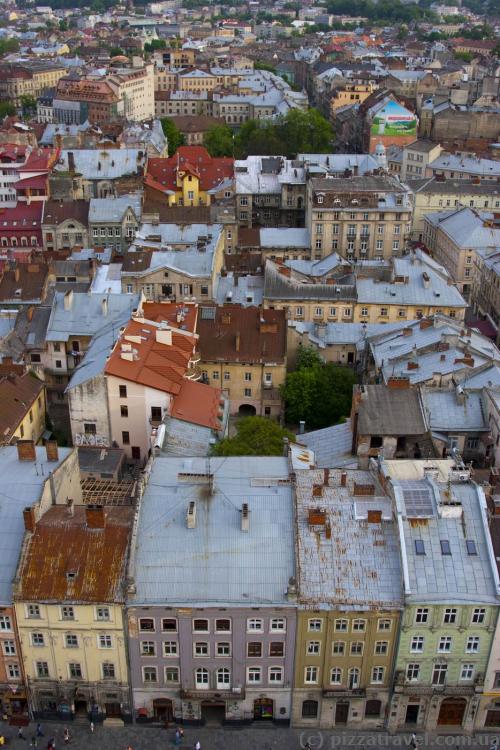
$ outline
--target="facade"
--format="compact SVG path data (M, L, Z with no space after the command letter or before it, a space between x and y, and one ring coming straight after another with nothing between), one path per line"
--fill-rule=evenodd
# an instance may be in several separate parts
M298 726L328 728L344 726L370 728L382 727L390 701L394 656L397 646L402 599L402 576L397 529L390 501L370 472L321 469L297 470L295 483L298 614L292 722Z
M280 417L282 405L280 387L286 379L286 320L283 312L229 304L222 306L201 306L198 324L200 367L203 381L223 390L229 401L231 413L236 414Z
M89 201L88 208L89 235L92 239L93 247L99 249L110 248L119 253L124 253L133 241L140 223L142 210L140 192L115 198L94 198Z
M306 192L306 173L303 166L281 156L250 156L243 160L235 161L235 194L238 226L249 227L256 225L267 227L285 226L292 227L304 227Z
M293 538L288 532L292 524L292 499L288 481L288 464L285 458L177 459L158 457L153 464L150 481L143 497L135 549L129 571L128 622L133 697L136 714L153 718L197 723L216 718L233 724L254 719L290 722L295 634L294 571ZM168 513L169 523L160 525L155 521L160 508ZM151 555L151 541L144 545L143 538L156 538L154 559ZM280 545L269 544L270 534L280 535ZM168 562L174 554L183 565L171 567ZM226 543L220 545L221 533Z
M310 231L312 252L317 260L335 251L350 260L357 258L361 260L382 259L386 260L403 252L409 235L412 215L411 195L408 189L392 176L367 176L361 177L340 178L334 179L314 178L309 180L307 187L307 206L306 225Z
M426 175L428 164L438 157L444 149L439 144L422 139L419 139L403 147L402 152L401 180L405 181L408 179L420 179Z
M3 63L0 67L0 100L10 102L17 107L21 107L21 96L29 96L36 98L41 95L47 90L55 88L60 78L68 72L63 65L50 62L31 61L20 63Z
M43 246L46 251L73 250L89 246L88 220L89 208L89 203L83 200L71 201L62 201L48 200L45 204L43 216L42 228Z
M38 443L46 429L46 400L44 383L30 372L20 376L12 374L0 379L0 421L1 443L4 445L26 439L31 440Z
M497 568L488 530L484 492L471 479L467 469L453 461L431 461L382 462L382 474L395 501L403 560L405 606L396 661L395 686L390 709L388 728L393 729L408 727L429 730L440 728L472 730L483 690L487 664L497 621L500 589Z
M105 718L126 718L130 715L128 674L123 616L124 579L133 509L125 506L104 508L100 506L65 503L45 508L38 517L33 508L27 509L25 518L26 528L22 557L17 570L14 588L15 610L33 713L38 718L57 716L66 720L80 715L96 721ZM105 569L106 576L99 574Z

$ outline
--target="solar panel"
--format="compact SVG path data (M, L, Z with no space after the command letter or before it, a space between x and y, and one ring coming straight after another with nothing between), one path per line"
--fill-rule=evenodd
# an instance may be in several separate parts
M406 511L407 517L414 518L421 518L432 517L434 513L431 488L424 483L420 482L402 481L400 484L402 490Z

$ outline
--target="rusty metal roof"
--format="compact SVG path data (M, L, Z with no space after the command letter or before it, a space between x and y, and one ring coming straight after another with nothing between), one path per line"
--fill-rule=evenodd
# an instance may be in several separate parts
M82 506L75 506L73 516L66 506L53 506L45 513L37 524L34 534L28 541L26 552L19 568L19 585L13 597L17 600L33 601L82 602L111 602L124 600L124 590L123 585L129 536L134 510L128 507L105 507L105 528L88 528L86 521L86 509Z

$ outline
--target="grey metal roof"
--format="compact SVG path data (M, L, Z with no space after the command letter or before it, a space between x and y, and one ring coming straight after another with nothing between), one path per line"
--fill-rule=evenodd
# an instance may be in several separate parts
M47 462L45 448L36 448L37 462L18 461L17 447L13 446L0 447L0 472L2 479L0 494L0 604L7 605L12 602L12 583L17 565L24 533L23 509L39 500L45 483L51 474L66 458L73 450L68 448L59 448L59 460L55 462Z
M219 276L217 284L217 289L214 296L215 300L218 304L223 304L226 302L230 302L247 306L253 305L260 306L263 300L263 277L254 275L239 276L237 287L235 284L235 278L232 271L225 276Z
M386 435L390 436L407 435L423 435L427 430L418 391L413 389L392 389L384 385L363 385L362 390L362 399L359 406L358 425L358 434L363 435Z
M294 576L293 523L291 487L288 482L288 464L285 458L259 457L202 458L166 458L159 456L155 461L141 504L136 544L134 570L130 572L136 584L136 593L128 599L135 604L169 603L202 605L224 604L265 606L287 603L285 594L290 576ZM196 502L196 529L187 529L186 512L190 501ZM243 502L248 503L250 514L250 532L241 531L241 507ZM213 479L212 494L204 476L209 471Z
M316 465L321 468L332 468L336 466L342 466L356 460L352 455L352 443L351 420L347 419L344 423L313 431L307 432L297 436L297 441L302 444L314 452L315 460Z
M117 326L122 325L124 314L129 319L133 310L137 308L140 295L124 294L97 294L73 293L71 307L67 311L64 306L64 293L56 292L46 335L47 341L67 341L70 336L91 336L108 325ZM107 315L103 310L103 300L107 300Z
M339 301L354 301L356 298L356 288L354 284L334 285L330 284L314 283L306 284L293 280L282 275L278 270L277 266L273 262L268 260L266 263L264 275L264 299L287 299L300 301L305 299ZM335 292L337 288L341 289L339 293Z
M144 150L125 148L123 149L112 149L108 151L92 149L85 149L63 150L60 156L60 161L54 168L55 173L69 171L68 154L72 152L75 165L76 172L82 175L84 179L95 180L116 179L125 175L137 174L144 164L145 159Z
M433 507L432 516L415 525L408 517L402 494L406 480L393 480L394 491L398 508L403 520L404 554L408 572L407 602L475 603L498 603L496 599L496 581L493 571L491 545L486 529L486 503L477 486L472 482L437 483L428 479L413 481L412 485L420 484L424 488L429 488L432 494ZM440 510L451 500L458 511L447 515ZM441 540L449 540L451 555L443 555L441 549ZM466 540L474 540L478 555L468 554ZM416 554L415 543L418 539L423 542L425 554ZM444 494L451 489L451 498Z
M276 228L260 228L260 245L264 248L296 248L310 249L310 237L308 228Z
M141 193L132 193L132 194L120 196L116 198L90 198L88 219L89 223L121 223L126 212L131 208L137 220L140 221L142 210L142 198Z
M460 402L460 396L457 397L455 390L422 388L421 392L430 428L445 433L453 431L465 431L469 432L482 431L488 431L489 427L484 410L480 391L464 391L463 396L463 403Z
M376 496L353 497L353 483L374 485L374 478L368 471L349 471L346 486L342 488L339 469L331 470L326 481L324 469L296 471L297 574L299 594L299 603L320 608L336 605L363 610L382 607L402 607L402 574L397 526L394 522L390 499L379 490ZM326 511L326 520L331 529L331 538L327 538L324 528L319 531L309 525L309 511L319 507ZM382 523L367 523L367 510L382 510ZM313 496L313 485L322 486L322 497Z

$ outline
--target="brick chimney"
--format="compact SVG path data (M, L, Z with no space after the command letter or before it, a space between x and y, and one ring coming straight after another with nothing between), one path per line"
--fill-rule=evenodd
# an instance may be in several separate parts
M28 506L23 509L24 526L26 531L33 533L35 530L36 525L36 521L35 512L33 506Z
M103 529L105 526L105 517L104 508L102 505L92 504L86 506L86 517L87 527L90 529Z
M16 446L17 444L18 457L19 461L29 461L33 462L36 461L36 455L35 444L33 440L18 440Z
M58 450L58 445L56 440L47 440L45 444L46 449L47 461L59 461Z

